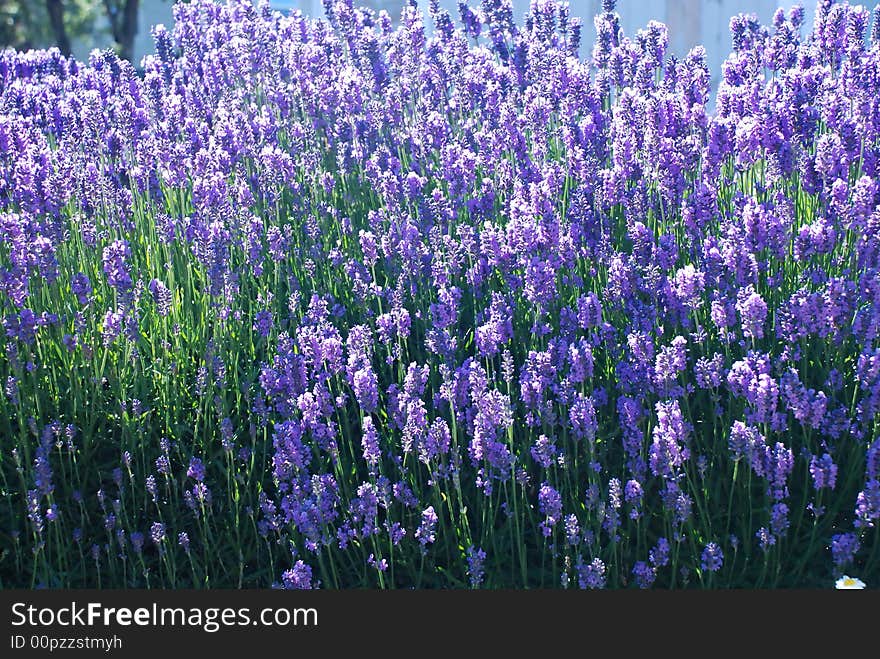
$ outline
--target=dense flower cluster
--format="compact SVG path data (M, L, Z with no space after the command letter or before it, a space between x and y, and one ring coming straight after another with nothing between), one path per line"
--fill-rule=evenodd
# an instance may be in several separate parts
M877 579L880 520L880 19L859 6L820 0L810 29L800 8L777 12L770 27L745 14L731 18L732 48L710 113L710 76L701 46L680 59L669 55L667 29L657 21L626 37L610 0L594 21L597 38L589 59L579 59L582 22L554 0L534 0L523 25L516 25L509 0L460 3L458 22L435 2L406 4L398 21L345 0L325 0L326 19L273 13L265 2L195 0L174 6L175 26L153 28L156 50L136 68L105 51L79 62L50 51L0 53L0 314L3 324L0 475L9 493L0 513L11 540L0 556L3 583L29 585L371 587L488 586L633 587L815 585L848 570Z

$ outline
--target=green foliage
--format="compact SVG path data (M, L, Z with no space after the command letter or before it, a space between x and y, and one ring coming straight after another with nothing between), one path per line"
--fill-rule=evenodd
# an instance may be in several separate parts
M0 0L0 48L14 48L20 50L51 47L57 44L57 39L52 29L45 0ZM79 41L89 43L106 32L99 19L103 11L101 2L94 0L64 0L64 25L67 35L71 42Z

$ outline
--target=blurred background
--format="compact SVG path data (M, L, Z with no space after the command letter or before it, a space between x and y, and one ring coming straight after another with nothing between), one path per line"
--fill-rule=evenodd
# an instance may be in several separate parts
M169 27L173 24L173 0L0 0L0 46L22 49L57 46L63 51L84 60L93 48L113 47L123 56L138 64L143 56L154 49L149 28L159 22ZM730 17L741 12L754 13L764 24L769 24L780 0L618 0L616 10L620 15L624 33L632 35L652 19L666 23L669 29L670 51L681 57L696 44L704 44L715 88L721 65L731 45L728 27ZM584 19L582 56L588 56L592 49L593 17L601 11L601 0L570 0L570 14ZM269 0L272 7L284 12L299 10L310 16L323 17L322 0ZM405 0L355 0L355 4L367 6L377 11L385 9L396 21ZM513 0L515 14L520 23L529 6L529 0ZM812 25L814 0L803 0L807 13L804 30ZM457 19L457 0L440 0L440 4ZM423 9L427 10L427 0L422 0Z

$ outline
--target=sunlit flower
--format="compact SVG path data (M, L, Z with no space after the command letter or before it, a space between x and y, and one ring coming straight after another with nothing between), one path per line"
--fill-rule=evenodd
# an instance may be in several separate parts
M836 589L863 589L867 586L860 579L844 575L839 579L837 580L835 585Z

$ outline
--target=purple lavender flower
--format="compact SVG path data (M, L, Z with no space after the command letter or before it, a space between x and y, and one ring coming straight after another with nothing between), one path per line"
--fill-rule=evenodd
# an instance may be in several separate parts
M419 447L419 460L424 463L427 464L434 460L445 456L449 453L451 441L451 435L449 427L445 420L439 417L432 421L428 430L427 435L423 440Z
M92 292L92 287L89 279L84 273L77 273L71 280L71 290L81 305L85 305L89 303L89 297Z
M530 450L531 455L536 462L545 469L548 468L555 463L556 457L558 452L553 441L546 436L542 434L538 438Z
M745 456L752 454L758 446L763 446L763 438L757 428L749 426L738 420L733 422L730 432L729 442L729 446L735 460L741 459Z
M423 549L429 544L432 544L436 538L436 526L438 518L432 505L421 512L421 522L414 535L418 540Z
M577 314L579 326L586 330L599 326L602 321L602 306L597 295L591 292L577 299Z
M654 366L655 376L658 385L663 385L673 380L686 368L687 362L687 352L686 350L687 340L680 336L676 336L669 346L662 347L656 357Z
M234 443L233 439L234 435L234 430L232 420L228 417L224 417L221 422L220 426L221 438L221 443L225 451L232 451L234 447Z
M769 548L776 544L776 537L765 527L761 527L756 533L760 548L766 553L769 549Z
M675 274L673 285L673 289L676 295L686 307L695 308L699 306L701 301L700 297L705 287L705 274L697 269L691 264L687 264Z
M610 507L615 510L619 509L622 505L623 497L623 489L620 480L616 478L610 479L608 484L609 502Z
M857 494L855 514L855 524L857 528L872 528L876 520L880 519L880 437L872 441L866 452L865 483L863 489Z
M158 489L155 477L151 474L145 478L145 488L154 503L158 502L157 501L158 493Z
M109 346L118 338L122 331L124 316L121 312L108 310L104 318L102 332L104 345Z
M711 572L717 572L721 567L723 563L723 553L720 547L715 542L709 542L704 548L701 558L701 565L702 569Z
M140 555L142 553L144 541L144 534L138 531L134 531L130 533L129 539L136 554Z
M649 559L651 564L656 568L667 566L670 558L670 546L666 538L661 537L658 540L654 548L649 553Z
M362 421L362 446L364 459L372 470L376 468L381 457L377 434L371 417L365 416Z
M637 585L641 589L650 589L656 578L656 570L644 561L639 561L635 563L632 572L633 576Z
M846 533L832 535L831 545L832 559L836 568L840 570L853 561L855 555L860 548L860 543L858 537L855 533Z
M712 300L710 316L716 327L720 330L725 330L733 324L733 320L731 311L723 300Z
M569 412L569 418L574 436L579 439L586 439L591 442L595 436L598 427L595 410L593 402L590 398L578 393L576 396Z
M757 340L763 338L764 334L764 324L766 320L768 309L766 302L752 287L749 287L739 293L737 305L735 306L741 317L743 333L746 338L751 338Z
M771 522L770 527L771 531L775 537L780 538L784 536L789 526L789 511L788 506L784 503L780 502L773 505L771 512Z
M154 522L150 528L150 538L157 547L161 547L162 542L165 538L166 530L165 524L160 522Z
M103 270L106 275L109 284L121 292L129 291L133 284L128 267L127 261L131 256L131 251L130 246L127 240L117 240L105 247L103 253Z
M880 518L880 479L873 478L866 481L864 487L858 494L856 499L855 518L855 525L859 528L873 528L875 521Z
M27 490L27 514L35 533L39 536L41 536L45 527L44 524L44 518L40 506L41 497L37 489Z
M51 447L51 435L45 432L42 435L40 442L35 451L34 466L33 464L34 471L33 475L35 484L41 496L48 496L54 491L53 474L49 458Z
M6 335L11 338L15 338L27 344L32 344L36 337L36 333L39 326L39 320L37 315L29 308L23 308L16 314L9 314L4 320L4 325L6 328Z
M377 409L378 403L378 380L376 375L372 368L367 366L356 371L353 376L353 387L356 399L358 403L365 412L373 412Z
M825 488L834 489L836 484L837 474L837 467L830 455L826 453L820 457L814 456L811 457L809 469L813 480L814 489L818 490Z
M395 546L399 545L406 534L406 530L398 521L390 525L386 520L385 526L392 544Z
M374 554L370 553L367 559L367 564L375 569L380 572L386 572L389 566L387 559L383 558L377 560Z
M627 503L630 507L630 511L629 515L631 519L639 519L641 515L641 508L644 492L642 487L638 480L632 479L627 481L624 490L624 496Z
M589 563L585 564L581 563L577 566L578 580L579 587L582 589L601 589L605 587L606 583L606 565L598 557Z
M7 377L4 393L13 405L19 405L19 396L18 379L11 375Z
M566 540L568 544L574 546L580 543L581 537L581 531L577 516L573 514L565 515L564 522Z
M723 357L720 353L715 353L711 359L702 357L698 359L694 366L694 374L696 378L698 386L703 389L714 389L719 387L722 381Z
M171 306L173 297L171 292L160 279L152 279L149 284L148 288L155 303L160 316L165 317L170 313Z
M201 459L197 457L192 457L187 470L187 477L192 478L197 481L200 482L204 481L206 476L206 471L203 463Z
M467 573L471 588L478 588L482 583L485 578L484 563L486 558L486 554L481 548L470 545L466 551L467 567Z
M261 310L256 313L253 326L254 329L261 337L266 338L270 335L273 325L273 316L271 311L267 310Z
M15 550L52 558L40 548L67 518L59 467L80 449L59 423L46 430L32 399L63 402L65 381L93 362L107 377L83 384L82 424L99 437L109 423L142 438L164 423L153 402L178 392L171 426L185 424L190 413L219 421L220 460L247 472L268 436L272 472L243 510L265 542L291 548L292 566L281 583L317 585L299 552L320 553L328 562L387 533L397 562L436 550L438 515L428 502L497 507L496 531L514 522L509 488L537 499L540 528L563 575L585 587L603 586L608 570L594 559L610 539L620 575L633 565L636 541L671 529L632 571L633 582L647 588L671 561L671 544L702 533L703 495L735 465L738 485L767 495L756 543L766 552L800 519L803 487L817 491L807 510L821 522L852 505L854 531L829 540L836 568L849 562L880 517L880 441L873 436L880 405L880 155L876 112L879 16L859 7L821 0L811 32L803 36L804 10L777 11L767 27L750 14L731 19L732 51L722 67L715 95L703 47L673 58L667 28L655 21L627 38L612 0L602 2L591 56L580 60L581 22L553 0L536 0L519 26L510 0L459 5L461 27L431 0L432 36L415 1L405 4L398 29L386 13L325 0L326 21L233 4L179 3L173 28L157 27L142 73L112 54L95 53L82 63L54 51L0 52L0 301L5 342L0 365L12 434L22 440L9 454L25 485ZM79 474L100 489L99 498L71 495L84 516L77 540L108 568L155 535L124 530L126 489L140 477L157 516L176 500L201 525L229 512L226 490L206 485L207 455L177 464L197 447L162 439L144 466L136 452L103 474ZM483 552L462 547L472 585L484 583ZM854 480L851 446L867 445L864 479ZM701 549L703 571L724 563L719 544ZM369 546L369 567L406 574ZM121 570L132 580L166 578L147 564L148 573ZM124 373L155 374L153 383L116 381ZM190 552L189 536L180 531L177 545Z
M357 496L352 499L349 506L349 518L340 533L340 539L365 538L380 532L377 523L379 504L379 498L376 486L370 483L362 483L357 489Z
M562 499L560 493L545 481L541 486L538 494L539 510L546 518L539 524L544 537L549 537L552 533L553 528L562 517Z
M649 460L652 473L656 476L669 477L673 476L678 469L688 459L690 454L685 442L687 438L688 428L682 416L678 402L673 400L668 402L658 402L656 406L658 422L653 431L653 441L649 453Z
M212 493L205 483L201 482L197 482L193 487L191 496L193 502L198 502L198 509L205 507L209 507L212 501ZM195 511L197 510L197 506L193 505L189 506ZM186 492L185 495L190 493Z
M284 589L309 590L313 588L312 581L312 570L310 566L306 564L301 560L297 560L293 567L282 574L282 581Z

